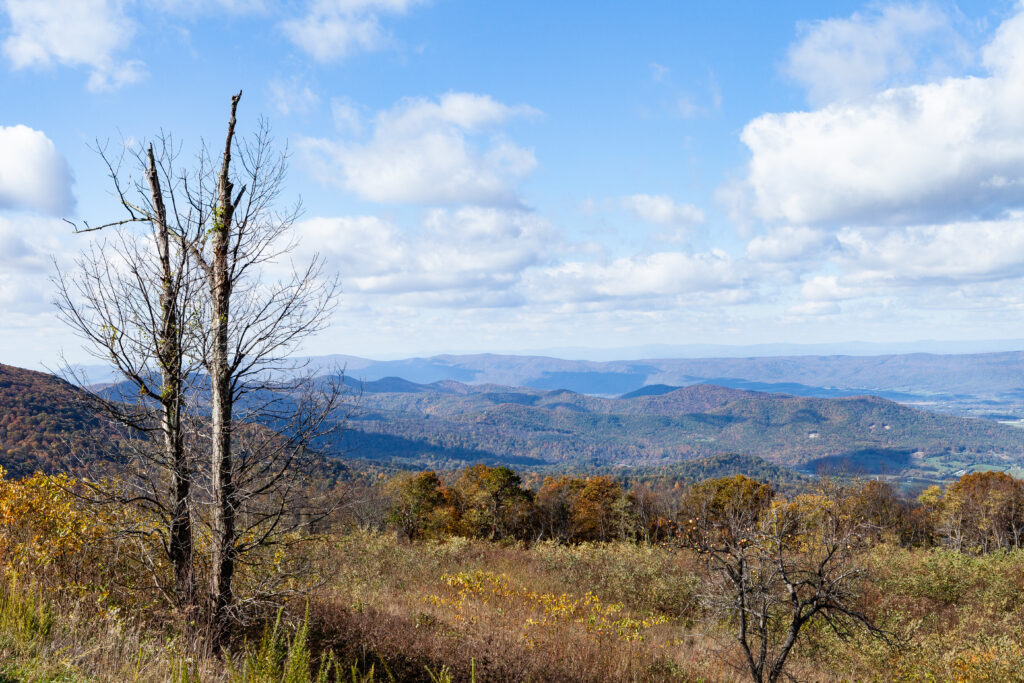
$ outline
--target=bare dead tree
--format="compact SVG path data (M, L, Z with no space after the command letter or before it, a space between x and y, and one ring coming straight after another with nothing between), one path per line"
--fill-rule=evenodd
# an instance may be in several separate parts
M809 623L821 621L844 639L860 628L885 639L886 634L874 626L869 616L857 607L860 583L864 578L864 570L857 560L857 552L863 545L859 523L844 510L841 503L823 496L799 496L792 501L774 500L770 487L739 476L695 484L686 496L681 527L684 545L699 553L711 573L710 590L705 597L708 604L735 625L735 636L751 679L758 683L781 680L788 658Z
M182 233L182 239L205 281L205 313L194 342L210 382L210 494L212 501L212 553L210 570L213 640L218 645L227 633L236 599L232 583L240 561L254 550L280 540L309 521L294 513L299 500L295 486L310 463L306 455L338 422L332 417L340 407L343 384L317 387L289 357L303 340L324 328L334 307L338 281L323 276L323 261L315 255L308 265L281 278L265 278L264 267L284 261L296 246L293 228L301 206L278 211L287 170L287 154L276 152L266 121L260 121L253 136L237 138L234 131L241 92L232 97L225 141L216 172L205 149L198 165L203 170L184 185L184 199L197 230ZM239 426L259 424L260 430L239 431ZM270 437L252 442L252 435L265 433Z
M119 491L89 487L94 501L134 506L159 519L157 533L174 575L173 600L188 610L195 602L194 550L191 493L193 466L185 446L187 379L197 367L186 359L186 328L198 312L193 302L199 285L186 250L171 233L160 175L167 177L174 162L168 138L161 139L159 159L151 145L120 154L115 163L102 145L98 151L106 163L121 206L129 217L93 228L86 224L84 231L112 230L114 234L89 246L78 259L73 273L56 272L58 315L84 339L94 357L113 366L132 391L118 390L114 399L91 395L92 408L145 439L127 439L130 466L122 474L124 485ZM144 179L122 181L121 168L126 156L134 160L136 169ZM143 237L126 229L130 223L148 223L151 232Z
M276 150L265 120L248 137L234 135L240 93L232 98L226 139L216 165L205 145L190 166L179 170L170 136L161 137L156 152L148 147L136 154L147 180L127 184L121 180L120 164L107 161L114 187L127 217L95 228L86 224L82 231L115 230L118 241L101 242L81 260L78 279L60 274L58 303L63 316L131 382L140 398L129 408L114 395L103 407L143 434L159 423L166 450L152 469L171 474L174 497L169 506L153 493L155 485L143 485L121 501L147 506L168 519L168 557L181 566L182 594L199 566L209 574L208 607L213 647L223 644L233 620L243 614L246 606L295 590L303 567L285 550L332 511L319 478L328 468L319 451L335 442L330 433L343 425L344 378L321 379L290 358L303 340L324 328L334 307L338 280L323 275L323 260L316 256L303 269L288 268L296 244L293 228L301 208L298 203L279 212L288 158ZM210 557L197 557L184 536L195 534L197 523L210 533ZM136 240L125 227L138 221L152 226L153 237ZM235 576L240 567L249 567L243 599L235 594ZM272 561L274 572L262 571ZM205 466L197 458L208 453Z

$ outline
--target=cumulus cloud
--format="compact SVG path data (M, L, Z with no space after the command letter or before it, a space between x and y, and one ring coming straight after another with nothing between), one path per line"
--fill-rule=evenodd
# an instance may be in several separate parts
M893 88L858 102L831 104L813 112L764 115L744 127L741 138L752 152L747 181L756 214L764 220L806 224L906 224L934 222L941 219L990 218L1022 203L1018 184L1024 176L1024 64L1024 11L1004 22L981 54L987 73L984 77L949 78L930 84Z
M987 74L983 77L948 78L934 83L890 89L856 103L836 103L815 111L764 115L746 125L741 138L751 151L747 182L755 214L763 220L803 225L860 225L929 223L944 219L991 218L1021 203L1018 185L1024 177L1024 116L1024 15L1023 11L1002 24L982 54Z
M300 140L299 147L315 173L324 181L337 184L371 201L384 202L442 204L515 205L519 203L513 185L535 168L536 161L532 150L518 146L495 130L511 118L535 114L536 110L524 105L508 106L487 96L467 93L449 93L436 100L412 98L401 101L394 108L378 113L373 122L373 131L368 140L361 142L344 142L307 138ZM348 111L346 121L354 120Z
M48 299L49 289L47 279L53 257L65 262L69 256L69 250L61 243L59 236L70 231L67 225L55 219L29 216L0 217L0 315L6 316L14 312L32 314L51 311Z
M742 288L746 277L744 269L723 251L715 249L705 253L690 253L682 251L668 251L633 257L618 258L606 263L579 261L568 261L532 272L529 276L529 286L533 296L538 300L571 302L660 298L667 304L676 302L678 297L698 293L717 293L729 291L747 296Z
M754 261L778 263L792 261L810 257L820 251L828 242L828 236L822 231L804 227L785 226L770 231L766 234L755 237L748 244L746 248L746 257Z
M515 290L525 270L544 262L558 248L551 229L546 221L529 212L482 207L464 207L454 210L436 209L426 212L416 230L403 230L393 223L374 216L321 218L307 220L298 225L305 244L313 244L337 268L347 289L367 294L413 297L427 305L449 306L454 305L484 306L507 305L521 300Z
M898 227L851 227L840 230L829 242L826 260L804 270L802 283L797 294L801 302L787 310L790 315L807 317L838 312L840 304L862 306L870 301L869 309L884 305L905 311L969 309L984 310L1003 304L1004 310L1018 306L1024 281L1024 213L1014 212L999 220L959 222Z
M944 62L959 63L966 58L964 45L945 14L932 5L888 5L868 14L854 13L850 18L836 18L799 25L800 39L790 47L783 70L786 75L807 88L809 100L814 104L859 98L872 93L896 79L914 74L923 68L931 72L942 69Z
M528 211L483 207L428 210L412 230L376 216L313 218L299 224L303 244L313 245L339 272L351 303L370 296L388 305L413 305L428 308L481 308L516 307L526 311L554 310L567 306L617 307L623 310L664 310L679 306L726 305L748 302L753 295L760 267L737 259L718 249L696 253L683 250L586 260L587 246L565 242L547 221Z
M810 302L834 302L857 298L866 292L861 288L842 283L836 275L819 275L810 278L804 282L801 288L801 295Z
M4 152L0 157L0 208L23 209L56 215L72 211L75 201L71 191L72 179L70 168L51 140L43 133L23 125L9 127L0 126L0 147Z
M0 270L9 273L37 273L45 271L49 264L48 252L55 250L56 246L53 241L57 228L49 221L26 219L18 221L8 218L0 217Z
M746 126L741 137L752 152L746 179L720 190L719 195L739 215L749 215L768 223L766 231L748 242L745 258L752 263L787 263L800 284L798 291L780 290L779 295L798 299L785 313L799 320L838 313L866 316L927 310L970 315L1015 307L1024 276L1024 122L1018 114L1024 105L1024 6L1001 24L979 54L983 70L978 76L934 78L922 84L892 86L868 96L863 93L921 69L923 58L911 39L907 54L889 54L893 35L911 35L910 22L917 12L921 34L941 43L948 26L926 7L908 8L880 11L871 22L857 15L846 23L833 24L816 39L826 53L829 34L837 56L853 50L851 61L879 57L855 91L818 95L832 103L812 111L763 115ZM879 28L875 37L853 35L871 24ZM902 20L904 29L892 33Z
M845 229L837 237L843 254L836 260L847 272L856 273L860 280L887 283L922 283L953 284L1024 277L1024 214L1015 213L1002 220L913 226L900 230Z
M57 65L89 68L90 72L87 87L92 91L113 90L140 80L147 74L142 61L121 59L116 56L131 41L136 29L135 23L124 14L122 4L116 0L58 0L47 2L36 0L5 0L4 6L10 21L11 32L3 42L2 50L14 69L34 67L45 68Z
M385 14L398 15L404 14L412 5L419 4L420 0L313 0L305 16L283 21L281 27L286 36L297 46L318 61L327 62L339 60L359 52L379 50L390 42L390 37L381 25L380 17Z
M622 199L622 206L639 218L647 222L668 227L688 227L698 225L704 222L705 218L704 212L696 206L690 204L676 203L670 196L663 195L635 194Z
M44 293L46 289L36 282L30 281L26 278L6 274L0 274L0 309L6 317L12 313L25 313L30 314L41 313L50 306Z

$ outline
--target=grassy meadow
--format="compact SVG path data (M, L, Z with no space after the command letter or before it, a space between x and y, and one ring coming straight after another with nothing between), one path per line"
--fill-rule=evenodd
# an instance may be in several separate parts
M390 532L352 530L324 537L305 550L320 555L330 569L305 596L250 624L229 656L213 657L160 606L146 604L135 591L115 600L100 576L81 575L75 586L59 586L59 577L9 571L0 596L0 672L7 681L294 681L317 680L372 681L506 681L734 681L748 680L730 626L702 608L701 593L708 578L700 560L688 551L629 542L585 543L576 545L504 543L462 538L399 543ZM798 680L946 680L1001 681L1022 679L1024 551L972 556L941 549L906 549L880 542L865 556L870 578L862 584L861 604L890 635L888 642L862 634L843 640L827 629L812 629L795 652L788 672Z

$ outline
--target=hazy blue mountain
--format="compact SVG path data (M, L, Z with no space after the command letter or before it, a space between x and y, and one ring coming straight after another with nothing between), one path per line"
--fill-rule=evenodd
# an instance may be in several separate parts
M660 395L674 391L682 387L662 384L653 384L644 386L638 389L623 394L618 398L626 399L644 396L651 396Z
M746 345L712 344L656 344L611 348L575 347L558 347L510 352L511 355L534 355L603 361L654 358L740 358L774 356L846 355L861 356L920 353L943 354L974 354L1020 350L1024 348L1024 339L1003 339L999 340L972 340L960 341L938 340L922 340L910 342L874 342L792 343L769 343Z
M684 388L660 387L612 399L569 391L446 382L393 392L364 392L346 438L336 445L361 458L447 468L477 461L504 462L525 466L582 468L660 466L706 456L735 453L761 457L770 462L812 473L835 470L892 474L920 480L939 480L965 468L992 467L1017 471L1024 463L1024 430L984 420L956 417L912 408L877 396L825 398L773 394L711 385L692 385Z
M449 380L470 384L494 384L551 390L560 389L601 396L620 396L652 385L683 386L705 383L737 388L810 397L831 398L870 394L946 412L973 414L1002 413L1011 417L1024 414L1024 351L955 355L917 354L866 356L782 356L734 358L665 358L636 361L586 361L537 356L511 356L494 354L450 355L387 361L347 358L347 373L352 379L370 382L396 376L421 384ZM322 362L318 359L309 359L313 365Z

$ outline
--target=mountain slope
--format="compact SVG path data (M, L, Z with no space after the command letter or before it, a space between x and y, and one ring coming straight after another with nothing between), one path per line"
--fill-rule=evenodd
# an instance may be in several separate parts
M49 472L67 469L70 457L91 457L100 451L99 444L116 442L116 431L95 416L84 404L84 391L52 375L0 364L0 464L14 477L30 474L37 469Z
M872 396L831 399L799 397L696 384L660 394L608 399L565 391L467 386L456 392L450 385L441 391L363 394L361 412L348 424L352 429L347 442L360 456L437 464L477 459L525 464L558 464L575 466L654 465L725 453L741 453L758 456L777 464L815 471L822 468L897 473L923 477L942 477L972 464L1014 468L1024 462L1024 431L993 422L931 413Z
M448 468L474 462L505 463L523 467L556 468L660 468L702 457L733 454L761 457L779 466L795 467L811 473L837 469L867 473L880 472L921 479L940 479L973 467L994 467L1019 472L1024 460L1024 431L994 422L926 412L876 397L810 398L700 384L619 398L606 398L566 391L440 380L425 384L391 376L364 384L358 412L347 421L347 431L331 445L346 457L371 460L379 463ZM95 419L81 404L82 391L54 377L0 365L0 463L18 472L59 467L57 456L70 450L88 456L90 439L111 441L114 431Z
M123 432L113 424L97 417L90 408L86 391L52 375L0 364L0 463L13 478L29 475L38 470L48 472L66 471L75 474L117 473L124 462L120 457L127 451L121 450ZM357 472L336 458L320 459L314 472L327 480L359 477L381 471L377 466L362 466ZM131 397L130 385L126 383L108 385L104 390L106 398ZM381 385L395 391L410 390L407 382L402 380Z

